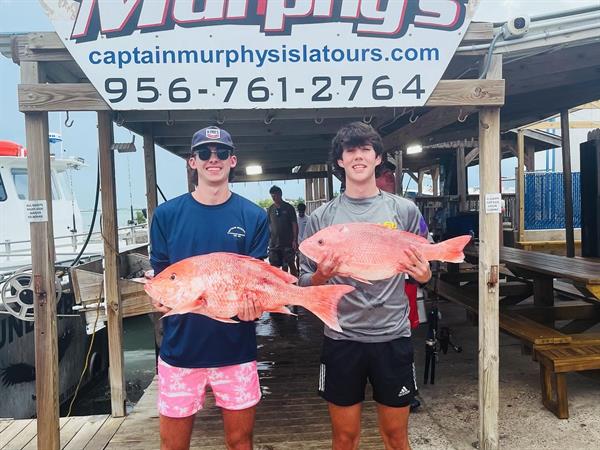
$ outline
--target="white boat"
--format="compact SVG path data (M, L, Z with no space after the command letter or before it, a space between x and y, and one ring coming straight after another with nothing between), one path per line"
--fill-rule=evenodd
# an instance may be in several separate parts
M18 144L0 140L0 399L0 417L27 418L35 415L35 358L32 284L30 271L31 257L31 247L29 237L29 225L26 219L25 205L28 195L28 179L26 150ZM64 268L56 280L58 303L58 331L60 398L61 404L72 397L83 369L90 339L86 331L86 321L83 315L73 311L74 301L68 282L68 272ZM58 273L72 261L81 249L85 236L80 211L65 182L69 170L75 170L84 164L80 159L58 159L51 157L52 204L54 232L56 236L56 257ZM96 337L88 366L83 376L83 386L107 368L107 340L103 329ZM99 255L101 247L97 245L86 253L86 258L95 253Z

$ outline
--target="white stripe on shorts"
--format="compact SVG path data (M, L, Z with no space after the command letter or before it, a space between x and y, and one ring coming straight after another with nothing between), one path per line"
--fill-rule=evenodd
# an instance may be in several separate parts
M320 392L324 392L325 386L325 375L326 371L325 364L322 363L320 366L319 383L318 389Z

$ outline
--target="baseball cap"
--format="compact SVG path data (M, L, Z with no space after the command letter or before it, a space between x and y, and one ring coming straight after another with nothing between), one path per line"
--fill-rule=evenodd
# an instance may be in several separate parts
M202 129L195 132L192 138L191 148L193 149L198 146L202 145L211 144L221 144L226 146L234 150L234 145L231 136L228 132L215 126L211 126Z

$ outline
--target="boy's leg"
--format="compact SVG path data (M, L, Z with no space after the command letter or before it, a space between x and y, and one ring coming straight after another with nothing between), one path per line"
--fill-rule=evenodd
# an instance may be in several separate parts
M348 450L358 448L360 436L360 421L362 406L367 378L367 362L364 357L364 347L369 344L345 340L336 340L324 337L319 378L319 395L327 401L332 425L333 450Z
M190 441L195 415L187 417L177 418L168 417L161 414L159 419L160 429L161 450L188 450L190 446Z
M332 450L354 450L359 448L361 418L362 404L360 403L349 406L338 406L329 402L328 404L332 427Z
M158 411L160 415L160 422L161 450L184 450L189 448L195 414L201 409L204 401L207 378L206 369L200 369L182 368L169 365L159 357L158 362L158 376L159 384Z
M253 431L255 419L256 406L240 410L232 410L222 409L226 446L228 450L251 450L253 447Z
M414 368L414 354L411 339L407 336L387 342L377 343L370 347L372 364L369 369L369 378L373 387L373 398L377 403L379 426L386 450L409 450L408 429L409 406L417 389Z
M216 405L221 408L224 425L225 438L227 449L234 450L248 450L252 448L256 406L261 397L260 387L256 360L236 365L207 369L209 382L215 396Z
M390 407L378 403L377 407L379 427L385 446L386 450L410 450L410 446L408 438L409 407Z

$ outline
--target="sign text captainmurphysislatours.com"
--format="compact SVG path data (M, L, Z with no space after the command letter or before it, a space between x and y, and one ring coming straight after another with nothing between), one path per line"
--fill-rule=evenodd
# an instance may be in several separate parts
M64 43L92 83L110 106L115 110L301 108L400 106L419 106L425 104L449 63L471 20L477 0L432 0L44 0L40 0Z

